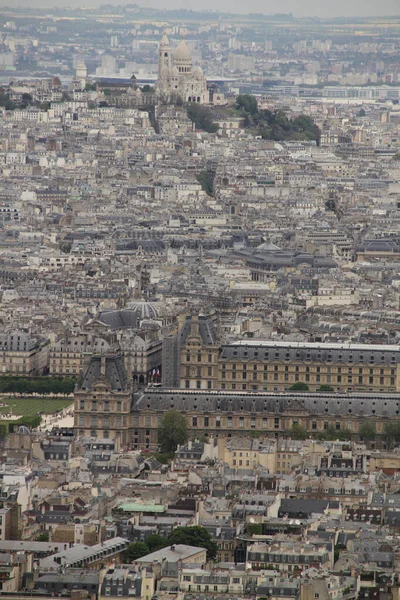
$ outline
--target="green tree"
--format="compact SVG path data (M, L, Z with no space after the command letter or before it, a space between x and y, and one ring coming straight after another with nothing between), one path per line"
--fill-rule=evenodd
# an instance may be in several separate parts
M191 526L187 527L175 527L168 538L168 542L170 545L183 544L207 549L207 559L215 559L218 551L218 546L208 531L204 527L198 526Z
M319 392L332 392L334 391L333 387L327 384L323 384L316 390Z
M125 563L130 563L150 553L149 549L146 543L142 542L133 542L128 545L123 554L123 558Z
M256 115L258 112L258 105L257 100L254 96L247 94L237 96L235 104L237 109L247 113L251 115Z
M317 435L317 439L323 440L332 441L338 440L343 441L351 440L352 436L352 432L346 428L337 430L333 425L329 425L327 429Z
M142 92L147 93L154 93L154 88L147 84L145 84L141 89Z
M201 171L196 177L197 181L201 184L203 191L205 191L208 196L213 196L213 180L211 174L207 171Z
M49 542L49 534L47 531L41 533L36 537L36 541L43 542Z
M185 417L179 411L171 409L164 414L161 425L158 431L158 441L161 447L162 452L175 452L178 445L182 445L187 441L188 437L187 425Z
M334 546L334 562L336 563L340 556L340 554L342 550L346 550L346 545L342 544L339 543Z
M262 535L263 533L263 524L261 523L255 523L253 524L247 523L246 526L247 533L250 535Z
M395 445L399 443L400 439L400 422L391 422L385 423L384 428L382 439L386 444L388 449L392 449Z
M157 534L152 534L148 536L147 536L145 540L145 542L147 546L150 553L156 551L165 547L169 545L168 539Z
M374 424L370 422L365 422L360 426L359 430L359 434L362 440L367 443L375 439L376 439L376 429Z
M348 441L352 439L352 434L351 430L347 428L344 428L337 431L336 432L336 439L338 439L341 441Z
M307 384L303 382L297 382L288 389L291 391L309 391L309 388Z
M210 133L214 133L220 128L217 124L213 122L212 115L210 110L200 105L195 103L190 103L187 108L187 114L190 120L195 123L196 129L202 130Z
M0 392L5 393L9 392L24 393L55 394L59 393L68 394L72 393L75 386L76 380L70 377L49 377L47 376L35 378L26 377L0 376Z
M302 426L296 423L295 424L294 423L289 431L289 433L290 437L295 440L304 440L308 438L307 430Z
M317 439L333 441L333 440L337 439L337 433L338 433L335 428L331 425L329 425L326 430L325 430L317 435Z

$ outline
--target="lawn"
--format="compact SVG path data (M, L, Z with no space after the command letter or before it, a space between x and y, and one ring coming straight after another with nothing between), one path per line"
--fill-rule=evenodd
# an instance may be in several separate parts
M5 403L9 406L0 406L0 421L1 419L1 414L13 414L23 416L37 416L41 411L45 414L54 413L61 410L66 407L70 406L74 401L70 398L57 398L53 399L43 398L21 397L23 398L0 398L0 404Z

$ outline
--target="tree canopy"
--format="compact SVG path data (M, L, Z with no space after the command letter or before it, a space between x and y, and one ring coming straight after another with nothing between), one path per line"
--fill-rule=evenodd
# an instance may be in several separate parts
M306 440L308 437L307 430L302 426L296 423L294 424L293 424L289 432L290 437L294 440Z
M187 441L188 437L187 425L185 417L178 410L170 410L164 414L161 425L158 431L158 441L162 452L175 452L178 446L183 444Z
M334 391L333 387L328 384L323 384L316 390L319 392L332 392Z
M207 558L211 560L215 559L218 551L218 546L208 531L203 526L191 526L187 527L177 527L172 530L168 537L163 537L157 534L148 535L143 542L133 542L129 544L124 552L123 558L124 562L130 563L146 555L168 546L182 544L203 548L207 549Z
M0 393L28 393L51 394L69 394L73 392L75 386L76 380L70 377L40 377L34 378L26 377L0 376Z
M170 545L179 544L184 544L207 549L207 559L215 559L218 551L218 546L210 534L204 527L198 526L189 526L187 527L178 527L174 528L168 538L168 542Z
M296 383L292 385L289 389L291 391L309 391L309 388L307 384L303 382L296 382Z
M374 440L376 437L376 429L374 424L370 422L365 422L360 426L359 430L359 434L363 441L368 442Z
M394 421L392 422L385 423L384 427L383 436L382 435L383 440L386 444L388 449L392 449L395 446L400 442L400 421Z
M213 196L213 180L211 174L207 171L201 171L196 177L197 181L201 184L203 191L205 191L207 195L212 196Z
M210 133L214 133L220 128L217 124L213 122L211 113L209 109L198 104L193 103L188 105L187 110L187 114L190 120L195 123L196 129L202 130Z
M294 140L302 141L307 140L314 141L319 145L320 139L320 130L311 117L303 114L297 116L292 119L288 117L284 111L280 110L274 111L259 109L256 98L250 95L239 95L236 100L236 108L244 117L244 126L255 130L256 134L261 136L264 139L269 139L277 141Z
M128 545L123 554L124 562L130 563L150 553L149 549L146 543L142 542L133 542Z
M326 430L317 434L317 439L322 440L333 441L337 440L344 441L351 440L352 436L352 432L349 429L345 428L338 430L332 425L329 425Z
M253 96L248 94L245 94L237 96L235 105L237 109L249 114L254 115L258 114L258 106L257 99Z

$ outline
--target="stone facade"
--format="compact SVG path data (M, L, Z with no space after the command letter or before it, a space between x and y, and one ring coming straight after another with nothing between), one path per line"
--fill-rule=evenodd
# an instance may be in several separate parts
M173 53L173 61L171 58L171 48L169 40L165 33L161 40L159 48L159 55L157 89L158 94L167 99L172 98L179 98L184 102L194 102L200 104L209 103L209 94L206 79L200 66L193 67L192 57L189 49L186 43L182 40Z

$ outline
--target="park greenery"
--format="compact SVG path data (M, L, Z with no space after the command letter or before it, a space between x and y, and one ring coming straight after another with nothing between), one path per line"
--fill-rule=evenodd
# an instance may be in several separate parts
M276 141L306 141L304 140L315 141L319 146L320 138L320 130L311 117L302 114L290 119L282 109L274 111L259 109L257 99L253 96L245 94L237 96L235 105L243 119L244 127L251 129L258 135L264 139L268 139Z
M188 436L187 424L184 415L176 410L170 410L165 413L158 431L158 440L162 453L166 453L175 452L178 446L186 443Z
M213 123L212 114L210 110L198 104L193 103L187 106L187 114L189 118L195 125L196 129L202 130L209 133L214 133L218 130L219 126L214 122Z
M211 174L207 171L201 171L196 177L197 181L201 184L203 191L205 191L208 196L213 196L213 180Z
M45 396L41 397L21 397L4 398L1 399L0 414L0 421L2 414L6 414L19 415L23 417L31 417L36 416L40 413L47 414L52 414L58 412L71 405L73 401L70 397L60 398L49 397Z
M317 390L317 392L334 392L334 391L333 387L328 384L322 384Z
M337 441L335 440L344 441L350 441L352 438L352 433L349 429L345 428L337 430L333 425L329 425L323 432L319 432L316 436L318 440L325 441Z
M394 421L392 422L385 423L382 438L386 445L389 450L400 443L400 421Z
M76 382L75 378L67 377L40 377L36 378L7 376L0 376L0 393L24 393L31 394L35 393L42 394L70 394L73 392Z
M359 435L362 440L367 443L376 439L376 429L374 424L370 422L364 422L359 428Z
M309 388L307 384L303 382L296 382L296 383L292 385L289 389L289 391L309 391Z
M289 434L290 438L296 440L305 440L309 437L307 433L307 430L302 426L296 423L294 423L291 428Z
M207 549L207 558L212 560L216 558L218 548L217 544L205 528L200 526L189 526L187 527L175 527L168 537L163 537L157 534L153 534L146 537L144 541L133 542L128 545L123 556L124 562L130 563L146 555L168 546L182 544L203 548Z

